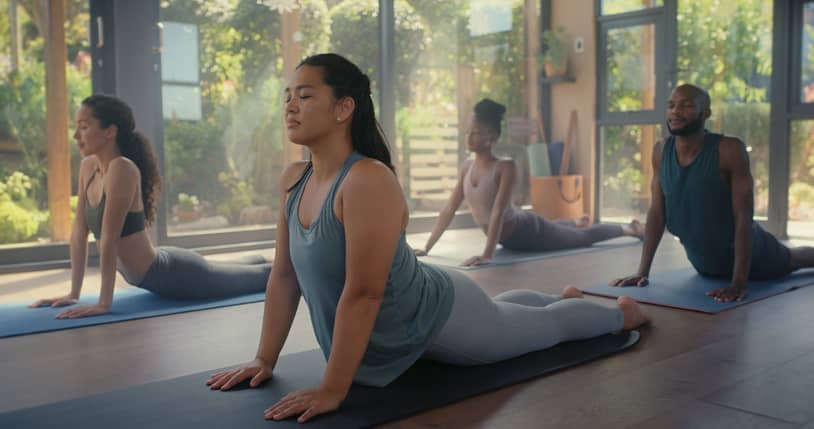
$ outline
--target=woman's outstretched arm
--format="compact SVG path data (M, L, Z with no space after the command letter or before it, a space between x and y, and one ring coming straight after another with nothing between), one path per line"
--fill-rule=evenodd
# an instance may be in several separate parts
M457 183L445 206L440 213L435 223L428 241L423 249L416 249L416 254L420 256L426 255L440 238L453 219L456 211L460 206L464 198L463 187L463 180L472 164L472 160L466 160L459 171Z

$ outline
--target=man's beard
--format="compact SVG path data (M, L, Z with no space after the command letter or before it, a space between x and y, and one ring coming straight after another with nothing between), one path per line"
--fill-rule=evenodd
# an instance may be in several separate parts
M674 129L669 126L669 119L666 123L668 130L672 135L677 136L685 136L690 135L695 133L704 127L704 123L703 112L701 112L696 119L688 123L682 127Z

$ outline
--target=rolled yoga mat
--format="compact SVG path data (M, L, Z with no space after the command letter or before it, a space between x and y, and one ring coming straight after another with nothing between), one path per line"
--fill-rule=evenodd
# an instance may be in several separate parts
M196 429L204 427L241 428L288 427L322 429L360 428L383 424L497 389L597 359L630 348L640 339L637 330L560 344L551 348L494 364L468 367L451 366L428 361L420 361L387 387L379 388L354 385L338 411L318 417L303 425L292 419L274 422L263 420L263 411L287 393L300 389L317 386L321 381L326 361L320 349L282 356L271 380L259 389L242 388L231 392L211 391L204 382L215 370L92 396L0 414L0 428L34 427L39 428L161 428Z
M727 279L703 277L690 267L671 271L656 273L649 277L649 284L645 287L630 286L626 287L614 287L606 284L590 287L582 291L587 294L611 298L622 296L628 296L642 303L712 314L764 299L785 292L814 284L814 269L802 270L779 279L759 281L749 281L747 288L747 296L743 301L723 303L706 296L706 292L717 288L728 287L731 282Z
M110 313L102 315L75 319L55 319L56 315L70 307L50 308L52 307L28 308L30 302L0 305L0 338L117 322L207 309L263 301L265 296L263 292L221 299L197 300L180 300L164 298L143 289L132 287L115 291ZM79 305L90 305L98 302L98 296L87 296L80 299Z
M548 143L535 143L534 144L530 144L526 147L529 163L529 172L530 176L550 176L552 171L550 167Z

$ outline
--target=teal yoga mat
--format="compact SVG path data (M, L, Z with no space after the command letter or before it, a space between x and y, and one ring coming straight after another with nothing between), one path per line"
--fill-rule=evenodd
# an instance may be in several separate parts
M606 284L594 286L583 290L587 294L611 298L622 296L628 296L639 302L656 305L711 314L731 309L795 289L805 287L814 284L814 269L799 271L783 278L766 281L750 281L747 288L748 295L744 301L721 303L704 294L708 291L729 285L729 280L725 279L704 277L700 275L692 268L681 269L653 274L649 279L649 285L645 287L613 287Z
M198 300L178 300L163 298L148 291L137 288L128 288L115 291L113 303L109 314L76 319L55 319L55 315L71 307L52 308L48 307L28 308L28 303L4 304L0 306L0 338L117 322L207 309L263 301L264 292L222 299ZM80 306L98 302L98 296L87 296L80 300Z

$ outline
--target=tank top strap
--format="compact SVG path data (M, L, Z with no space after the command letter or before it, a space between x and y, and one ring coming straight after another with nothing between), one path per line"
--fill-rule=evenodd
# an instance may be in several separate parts
M87 196L87 191L89 188L89 187L96 175L99 170L98 168L95 168L93 172L86 183L85 189L86 198Z
M327 214L333 217L334 215L333 207L336 194L339 187L345 178L352 166L358 161L365 158L364 156L356 152L352 152L345 161L339 172L333 182L326 197L326 204L323 205L322 210L330 213Z

